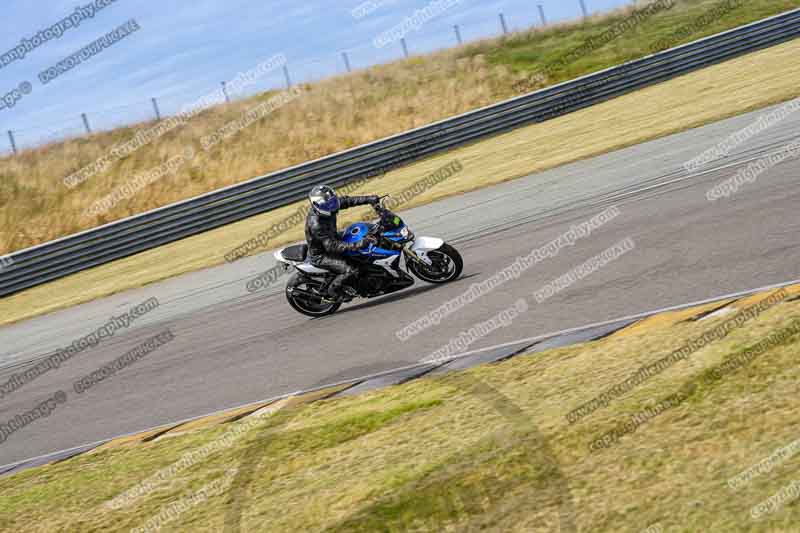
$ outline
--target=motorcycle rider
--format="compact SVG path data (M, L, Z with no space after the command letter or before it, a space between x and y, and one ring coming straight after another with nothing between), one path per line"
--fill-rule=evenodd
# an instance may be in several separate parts
M357 273L357 268L348 262L343 253L358 250L378 243L374 237L369 236L356 243L345 243L337 230L337 214L339 210L364 205L377 205L380 201L380 196L348 196L338 197L334 189L326 185L321 185L313 188L308 195L311 207L306 220L305 233L310 261L315 266L330 271L336 275L328 287L326 296L333 301L340 301L357 296L352 288L344 286L344 282Z

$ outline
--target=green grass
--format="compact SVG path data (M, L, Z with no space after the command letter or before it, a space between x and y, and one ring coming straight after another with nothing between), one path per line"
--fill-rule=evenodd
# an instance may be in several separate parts
M232 469L239 469L231 488L165 524L163 531L220 531L226 521L241 520L242 531L558 531L640 531L657 522L667 531L795 531L800 514L800 499L757 521L749 517L750 510L796 478L797 456L734 492L725 481L799 437L800 413L796 407L800 334L787 338L723 379L709 379L711 369L800 318L800 301L781 303L745 325L574 424L566 422L566 413L630 374L644 363L653 361L726 319L665 324L592 343L557 350L347 398L324 401L276 413L233 444L171 478L129 506L114 511L102 504L204 444L213 441L238 422L126 448L113 449L0 479L0 529L7 531L122 531L141 526L167 505L192 493ZM590 453L588 444L623 420L679 390L690 391L686 401L648 421L608 449Z
M539 72L548 72L550 82L559 82L617 65L624 62L643 57L658 50L654 49L655 44L672 36L678 29L692 24L725 0L695 0L687 2L678 0L672 8L661 10L599 47L572 60L566 60L574 50L580 49L593 40L597 40L606 31L631 19L632 9L620 10L590 18L577 26L568 25L548 31L536 31L522 32L503 40L483 41L466 47L460 52L464 58L477 54L485 54L492 65L503 65L511 67L514 72L528 74ZM800 7L798 0L768 0L754 2L743 2L709 24L696 28L685 37L672 41L672 47Z

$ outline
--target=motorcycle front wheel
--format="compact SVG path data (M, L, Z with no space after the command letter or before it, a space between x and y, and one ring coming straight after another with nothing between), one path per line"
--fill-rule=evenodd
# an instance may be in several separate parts
M444 244L441 248L428 252L427 257L432 261L432 265L419 264L415 261L408 262L408 268L415 276L424 281L437 284L449 282L458 278L461 274L463 270L463 262L462 258L457 250L448 244Z

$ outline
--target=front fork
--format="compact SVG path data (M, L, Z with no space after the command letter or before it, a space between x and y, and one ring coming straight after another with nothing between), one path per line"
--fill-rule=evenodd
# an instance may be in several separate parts
M410 261L416 262L416 263L430 267L434 263L425 255L420 255L415 252L412 248L414 242L409 240L403 247L403 252L406 258L406 264Z

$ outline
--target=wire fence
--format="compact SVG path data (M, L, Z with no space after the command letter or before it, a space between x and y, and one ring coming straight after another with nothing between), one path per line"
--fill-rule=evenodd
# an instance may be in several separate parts
M373 42L329 53L322 57L302 62L288 61L276 72L258 79L258 83L232 94L225 90L226 82L222 81L219 86L200 89L193 93L167 93L113 108L89 110L61 121L8 130L0 135L6 139L0 141L0 156L17 155L21 150L81 137L91 134L163 119L178 114L187 104L221 88L227 102L245 99L266 91L288 88L298 84L305 84L413 56L432 52L535 27L543 27L551 24L543 4L532 2L530 11L523 13L493 13L479 23L448 25L437 22L426 23L423 31L416 31L384 46L378 46ZM591 14L585 0L569 0L575 3L574 18L587 17ZM360 5L374 4L376 0L371 0Z

